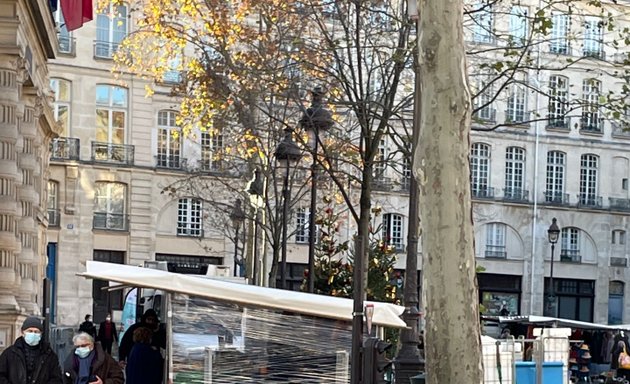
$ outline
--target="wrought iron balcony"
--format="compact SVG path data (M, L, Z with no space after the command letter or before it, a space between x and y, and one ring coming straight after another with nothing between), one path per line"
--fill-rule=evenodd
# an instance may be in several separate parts
M485 250L485 257L488 258L495 258L506 259L507 257L506 247L504 246L490 245L486 245Z
M92 142L92 161L128 165L133 165L134 161L134 145L111 144L113 143Z
M93 221L93 229L105 230L122 231L128 231L128 216L124 214L111 213L105 212L94 212Z
M518 110L512 108L508 108L505 112L505 122L509 124L520 125L529 125L529 121L531 120L530 115L528 111L524 111Z
M544 193L545 199L545 203L557 205L568 205L569 203L569 194L564 193L560 192L550 191L545 191Z
M200 225L197 227L192 225L190 226L178 226L177 229L177 236L186 237L198 237L200 238L204 236L204 232Z
M571 48L567 41L556 41L551 44L549 50L550 53L566 55L570 55Z
M627 122L623 121L613 121L611 122L612 130L612 135L616 137L627 138L625 139L630 138L630 126Z
M48 226L51 227L59 227L60 225L60 210L58 209L53 209L49 208L47 211L48 217Z
M402 192L406 192L408 193L410 191L411 181L410 177L405 177L403 176L400 183L400 189Z
M476 111L476 112L473 116L473 120L479 122L489 122L491 123L496 122L496 109L491 107L492 106L486 106Z
M61 137L53 139L51 142L50 149L51 154L49 159L59 161L68 160L79 160L80 150L80 141L78 138Z
M76 49L75 38L67 35L58 34L58 52L62 54L74 56L76 55Z
M473 198L482 199L490 199L494 198L495 194L494 192L494 188L489 187L485 186L472 186L471 189L472 196Z
M570 127L570 119L566 117L550 117L548 121L548 123L547 128L556 129L561 129L568 130Z
M528 192L529 191L518 188L504 188L503 199L507 201L523 202L527 202L528 200Z
M102 41L94 40L94 57L102 59L112 59L114 54L118 49L121 44L113 42L107 41Z
M156 158L156 168L177 169L181 169L186 160L182 158L178 155L157 155Z
M594 58L596 59L605 60L606 55L602 48L598 49L584 49L582 53L584 57Z
M560 262L575 263L581 263L581 259L580 250L572 249L561 249L560 256Z
M602 133L603 129L604 122L603 119L599 119L595 122L591 121L586 120L588 119L584 119L580 121L580 131L582 132L593 133Z
M619 210L630 211L630 199L622 198L609 198L609 208Z
M385 177L375 177L372 182L372 186L375 191L391 191L392 189L393 184L391 178Z
M623 257L610 257L610 266L623 267L627 267L628 265L627 260L628 262L627 258Z
M578 197L578 207L593 208L602 208L602 197L593 195L585 194L579 194Z

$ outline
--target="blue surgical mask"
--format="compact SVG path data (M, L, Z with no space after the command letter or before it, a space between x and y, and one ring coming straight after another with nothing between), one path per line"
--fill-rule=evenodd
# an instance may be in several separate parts
M24 334L24 339L27 344L31 346L35 346L39 344L41 339L41 334L39 333L31 332L27 332L25 333Z
M89 355L91 351L89 347L79 347L75 349L75 354L80 358L85 358Z

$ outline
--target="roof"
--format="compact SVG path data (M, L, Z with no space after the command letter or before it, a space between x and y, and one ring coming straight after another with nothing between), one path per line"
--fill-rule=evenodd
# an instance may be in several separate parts
M252 306L279 310L325 318L352 321L353 300L344 298L241 284L191 275L178 274L165 271L134 266L93 261L87 261L86 272L77 274L83 277L114 282L136 287L151 288L169 292L201 297L246 306ZM400 317L404 311L404 307L388 303L366 301L365 304L374 304L373 324L388 327L403 328L407 325Z

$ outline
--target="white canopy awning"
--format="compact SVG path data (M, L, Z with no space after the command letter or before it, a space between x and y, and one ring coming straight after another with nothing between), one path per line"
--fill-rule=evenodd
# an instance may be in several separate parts
M566 327L584 329L613 330L622 329L626 329L624 325L607 325L567 319L553 317L529 315L527 316L484 316L483 319L492 321L496 321L500 323L518 323L539 324L546 325L544 324L553 325L559 327Z
M151 288L169 292L178 293L212 299L223 302L281 310L319 317L351 321L353 310L353 300L350 299L263 287L235 283L191 275L179 274L159 270L126 265L91 261L87 261L87 272L77 274L84 277L120 283L129 286ZM388 327L403 328L407 325L400 317L404 311L404 307L388 303L376 302L364 302L374 305L373 324Z

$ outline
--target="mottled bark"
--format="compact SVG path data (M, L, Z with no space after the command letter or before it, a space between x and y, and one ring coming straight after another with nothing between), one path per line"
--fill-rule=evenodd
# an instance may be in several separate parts
M422 113L420 138L414 164L414 171L420 186L420 209L422 228L423 270L423 303L426 316L425 343L427 382L432 384L459 383L482 383L482 372L478 294L475 270L474 245L469 178L469 139L471 103L467 84L462 21L463 0L422 0L420 4L420 27L421 105Z

